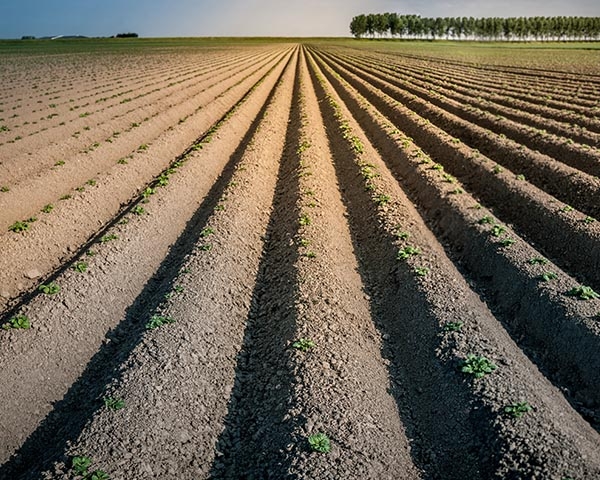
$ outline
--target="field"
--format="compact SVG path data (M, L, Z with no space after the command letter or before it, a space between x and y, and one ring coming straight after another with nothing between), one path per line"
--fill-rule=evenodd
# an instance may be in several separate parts
M0 478L197 479L203 478L394 479L517 479L588 480L600 478L600 247L600 69L597 44L515 45L326 40L158 39L114 41L0 42L0 346Z

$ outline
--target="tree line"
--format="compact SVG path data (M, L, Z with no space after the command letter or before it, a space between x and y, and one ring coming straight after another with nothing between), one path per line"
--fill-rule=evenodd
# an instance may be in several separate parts
M443 17L429 18L416 15L402 15L394 13L384 13L382 14L363 14L353 17L349 27L351 32L357 39L364 36L421 39L495 40L597 40L600 36L600 17L572 17L566 16L544 17L511 17L507 18L497 17L478 18L470 17Z

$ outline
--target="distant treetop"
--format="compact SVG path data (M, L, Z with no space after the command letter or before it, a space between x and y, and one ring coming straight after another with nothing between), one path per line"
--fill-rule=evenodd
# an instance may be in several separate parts
M600 38L600 17L512 17L508 18L494 17L485 18L463 17L447 17L427 18L416 15L401 15L394 13L385 13L381 14L364 14L353 17L350 26L350 31L357 39L366 35L384 37L422 39L434 39L441 38L461 40L596 40Z
M136 33L130 32L132 33L120 33L116 35L116 38L137 38L140 36Z

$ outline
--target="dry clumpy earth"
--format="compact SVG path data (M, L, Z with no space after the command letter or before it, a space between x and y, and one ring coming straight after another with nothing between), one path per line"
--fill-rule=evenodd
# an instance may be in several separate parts
M0 74L0 205L0 323L0 479L199 479L515 479L590 480L600 478L600 230L598 221L600 73L479 64L350 43L210 43L186 45L49 55L0 53L7 67Z

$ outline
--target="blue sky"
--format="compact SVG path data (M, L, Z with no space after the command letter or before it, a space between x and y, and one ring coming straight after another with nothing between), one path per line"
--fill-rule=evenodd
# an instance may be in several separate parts
M132 31L144 36L349 36L348 26L352 16L362 13L394 12L419 14L423 16L510 16L561 15L600 16L600 0L457 0L402 1L386 0L131 0L0 0L0 38L19 38L23 35L45 36L63 34L78 34L90 36L107 36L121 32Z

